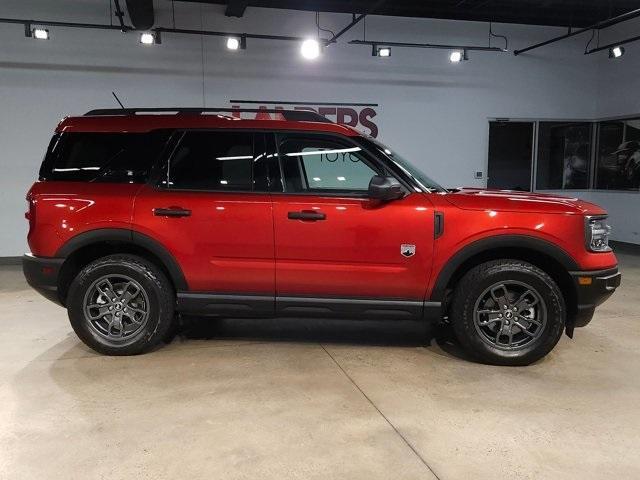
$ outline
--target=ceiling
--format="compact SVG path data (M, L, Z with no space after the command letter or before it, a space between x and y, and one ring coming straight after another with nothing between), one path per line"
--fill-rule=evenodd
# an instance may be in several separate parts
M383 15L464 20L541 25L585 27L632 10L640 8L640 0L387 0L373 13ZM373 4L377 3L373 0L177 0L227 5L227 14L231 16L242 16L246 7L262 7L327 12L354 13L367 13Z

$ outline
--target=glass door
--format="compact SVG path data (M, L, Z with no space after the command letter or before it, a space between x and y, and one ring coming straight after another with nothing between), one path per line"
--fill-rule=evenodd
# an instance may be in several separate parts
M532 191L532 171L534 128L534 122L491 121L489 135L488 175L487 182L487 188L526 191Z

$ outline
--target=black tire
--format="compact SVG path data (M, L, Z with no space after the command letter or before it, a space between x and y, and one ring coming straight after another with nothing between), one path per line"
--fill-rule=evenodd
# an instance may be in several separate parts
M518 260L505 259L492 261L476 266L464 275L456 287L453 298L450 317L456 337L468 353L481 362L496 365L519 366L528 365L542 358L552 350L559 340L564 329L566 313L563 295L554 280L546 273L532 264ZM525 321L525 317L520 317L520 308L515 306L518 301L513 298L523 291L531 292L525 300L519 303L525 315L530 316L532 320ZM515 338L521 339L522 345L505 346L512 343L512 331L516 331ZM507 290L502 290L501 285L507 285ZM504 298L511 299L505 302L498 302ZM498 303L509 303L508 307ZM495 307L502 312L494 312ZM521 326L529 327L529 331ZM507 320L507 314L511 320Z
M149 351L167 336L174 320L175 293L171 284L160 268L141 257L128 254L117 254L107 256L94 261L83 268L71 283L67 299L68 316L75 332L84 343L97 352L108 355L134 355ZM86 307L92 294L98 296L97 302L104 301L110 294L100 294L100 286L96 286L96 282L106 281L110 279L128 279L117 285L132 284L131 290L140 289L134 301L140 302L128 304L121 291L121 295L114 296L114 303L118 297L119 307L116 302L109 307L101 306L92 310ZM98 315L115 305L119 309L125 309L119 313L120 331L108 322L114 318L112 313L103 314L99 320L91 321L89 316L94 314ZM124 314L127 307L132 311L139 310L140 323L136 323ZM111 338L117 336L119 331L121 338ZM112 289L117 294L117 287Z

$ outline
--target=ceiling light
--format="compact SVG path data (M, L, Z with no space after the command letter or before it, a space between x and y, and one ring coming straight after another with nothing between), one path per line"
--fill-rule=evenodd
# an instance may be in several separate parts
M240 46L240 42L238 38L234 37L229 37L228 39L227 37L226 45L227 49L232 50L238 50Z
M466 51L462 50L455 50L450 53L449 59L451 63L459 63L462 61L468 60L467 59Z
M234 51L238 50L242 50L246 49L246 38L244 35L240 37L228 37L226 41L226 45L227 49Z
M49 38L49 32L47 29L41 28L34 28L32 31L32 37L39 40L48 40Z
M376 44L372 45L372 54L373 56L382 57L390 57L391 53L391 51L390 47L378 47Z
M303 57L306 59L312 60L318 58L320 54L320 45L318 41L314 39L307 39L302 43L300 51Z
M625 48L621 46L616 46L609 49L609 58L619 58L625 54Z
M154 33L148 32L142 32L139 39L140 43L144 44L145 45L160 44L161 43L160 38L160 33L158 32Z

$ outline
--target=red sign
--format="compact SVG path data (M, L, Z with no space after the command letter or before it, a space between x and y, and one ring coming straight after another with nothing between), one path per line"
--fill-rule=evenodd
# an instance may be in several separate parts
M301 102L268 102L231 100L231 108L239 111L231 113L235 118L256 119L284 119L277 113L270 113L269 110L280 110L289 109L311 111L315 112L334 122L354 127L375 138L379 132L378 126L374 119L378 114L378 104L365 104L313 103L305 104ZM249 108L261 110L258 112L240 112L240 108Z

